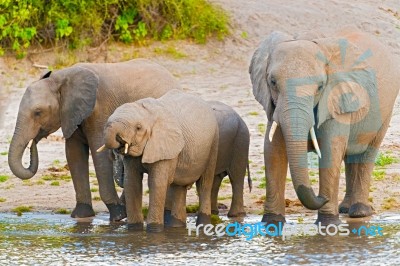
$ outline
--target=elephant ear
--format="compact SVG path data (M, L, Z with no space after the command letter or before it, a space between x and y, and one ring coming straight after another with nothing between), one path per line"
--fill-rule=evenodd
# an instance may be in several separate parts
M346 39L330 38L324 38L313 41L321 48L321 52L316 55L318 60L323 61L326 65L327 83L321 94L317 112L318 127L329 119L335 119L342 123L358 122L365 117L369 109L371 97L377 97L377 84L375 78L375 73L369 64L368 58L372 56L372 52L369 49L364 51L360 49L353 43Z
M256 50L253 55L249 68L249 72L253 90L253 94L255 98L263 107L267 115L269 121L273 120L272 119L273 111L273 104L270 89L268 88L267 79L268 57L279 43L292 40L293 38L290 36L281 32L274 31L265 39L261 42Z
M142 163L153 163L162 160L172 159L177 157L184 147L184 137L180 126L175 116L174 116L157 100L153 98L149 98L140 100L139 105L141 104L150 114L155 120L146 145L143 152Z
M99 78L92 70L77 66L58 71L57 76L61 84L60 92L61 98L61 125L64 137L69 138L77 128L92 112L96 103L97 90L99 83Z

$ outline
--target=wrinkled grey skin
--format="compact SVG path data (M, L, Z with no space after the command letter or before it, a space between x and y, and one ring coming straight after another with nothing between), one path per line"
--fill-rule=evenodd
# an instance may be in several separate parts
M299 198L305 207L318 210L318 221L323 224L340 223L338 216L338 188L341 162L345 160L346 176L346 196L340 206L340 212L348 212L350 217L364 217L372 214L372 209L368 201L369 186L375 158L389 124L394 104L400 85L398 70L386 48L371 36L352 29L345 29L328 38L312 38L313 34L306 34L297 38L278 32L271 33L259 46L253 56L249 70L255 98L263 105L269 120L264 149L267 182L264 222L273 223L285 221L285 200L284 193L287 168L289 164L294 187ZM315 151L310 140L310 127L314 127L322 156L319 160L319 196L316 196L310 186L307 164L307 151ZM268 137L274 120L278 125L272 141Z
M89 151L91 152L98 180L100 196L109 209L111 220L119 220L126 217L125 208L121 203L114 186L112 175L112 162L108 155L96 153L96 149L102 144L104 126L108 118L117 107L125 103L148 97L158 98L170 90L179 88L180 86L173 76L162 66L144 59L136 59L127 62L98 64L88 63L80 63L53 73L49 72L39 80L32 83L27 89L21 101L14 134L9 149L8 160L10 168L15 175L22 179L29 179L35 175L38 167L37 143L43 138L61 128L66 141L66 155L74 185L77 204L71 215L73 217L87 217L95 215L92 207L89 180L89 169L88 165ZM31 165L25 169L21 161L24 150L31 139L34 139L31 151Z
M211 196L212 198L212 214L218 214L218 194L221 183L225 176L229 176L232 187L232 201L230 209L228 213L228 217L236 217L245 215L243 200L244 179L248 166L248 160L250 136L247 126L243 120L232 108L225 104L217 101L208 101L207 103L211 106L218 121L219 133L219 139L217 163ZM113 162L114 172L114 179L119 186L123 187L124 172L123 161L123 156L118 154L113 149L114 164ZM166 208L166 213L170 213L174 199L170 192L167 198ZM248 183L250 191L252 187L252 181L248 170ZM170 226L186 225L171 221Z
M197 97L174 89L158 99L148 98L122 105L110 116L104 129L104 142L106 147L124 155L123 164L126 173L123 182L126 204L128 228L141 230L143 226L142 203L143 186L142 181L144 172L148 174L149 194L149 212L147 218L147 230L157 232L162 231L164 227L164 212L167 190L169 185L177 202L172 205L171 216L178 220L186 222L186 214L185 203L187 187L197 182L200 188L200 203L197 224L210 224L211 206L211 193L218 152L218 124L212 109L206 102Z

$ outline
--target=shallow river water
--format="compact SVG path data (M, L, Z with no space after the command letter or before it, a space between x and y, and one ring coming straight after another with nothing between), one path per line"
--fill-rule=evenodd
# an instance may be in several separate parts
M364 230L360 236L352 233L348 236L294 236L290 238L258 236L246 241L245 236L207 236L203 234L196 236L194 232L189 237L187 229L167 229L162 233L156 234L152 233L128 231L125 224L110 224L107 220L108 214L101 214L92 219L75 220L66 215L57 215L38 213L25 213L19 217L13 214L4 214L0 215L0 264L30 265L37 264L58 265L62 264L97 265L168 264L249 264L313 264L317 265L358 264L362 261L366 265L400 265L400 215L388 214L375 215L369 222L361 224L368 227L381 225L383 236L365 236ZM261 216L250 216L245 218L245 223L256 223L260 221ZM296 217L289 216L289 222L297 223ZM303 223L310 224L314 221L306 219ZM350 224L357 228L360 224ZM226 219L225 224L230 223Z

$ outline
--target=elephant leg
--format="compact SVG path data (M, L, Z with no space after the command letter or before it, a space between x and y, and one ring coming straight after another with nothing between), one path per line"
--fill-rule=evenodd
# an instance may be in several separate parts
M199 209L196 222L197 225L201 224L205 225L206 224L211 224L211 194L215 172L216 165L218 153L218 130L214 136L214 141L211 149L207 167L206 167L205 171L195 185L199 184L198 193L199 191Z
M335 122L326 122L318 131L318 135L323 141L320 142L321 152L322 156L319 160L319 195L324 197L329 200L323 207L318 210L318 217L316 223L321 223L322 225L335 224L340 224L341 222L338 211L338 195L341 164L345 155L349 130L349 126L336 126ZM330 129L335 128L335 131Z
M171 187L172 185L168 187L164 210L164 223L167 227L171 222L171 213L173 205L174 200L175 200L174 196L174 192L172 188Z
M142 206L143 184L143 173L140 173L136 167L134 167L135 163L135 159L131 157L125 157L124 162L127 173L126 178L124 178L124 192L126 204L127 217L128 229L133 230L143 230L143 219Z
M163 160L152 164L149 170L149 175L148 180L150 193L149 194L149 210L147 218L147 232L159 232L163 231L164 227L164 210L165 206L168 187L172 183L174 176L177 163L178 159L174 159L170 160Z
M172 192L173 196L173 201L171 214L171 218L168 224L166 224L167 226L172 227L185 227L186 225L186 216L187 218L186 209L186 200L187 190L185 186L178 186L173 184L169 187Z
M346 170L346 195L349 188L350 204L348 211L349 217L353 218L371 216L373 213L373 209L369 203L368 198L369 196L370 182L376 157L380 146L388 128L390 121L390 116L383 124L373 141L369 145L367 149L363 154L356 156L348 156L346 159L348 171ZM347 171L349 176L347 178Z
M71 217L75 218L79 218L90 217L96 215L92 207L90 186L89 181L89 166L88 162L89 154L89 148L84 137L82 135L80 129L77 129L70 138L66 139L65 147L66 149L66 156L68 164L71 174L76 195L76 206L72 212Z
M223 174L218 174L220 175L215 175L213 182L212 190L211 194L211 198L212 214L218 215L219 214L218 205L218 195L221 184L224 177Z
M229 175L232 187L232 203L230 209L228 213L228 217L238 217L245 216L246 214L244 208L243 192L244 188L244 178L246 173L247 159L240 164L239 163L232 166L232 170Z
M110 221L119 221L126 218L126 214L125 205L122 204L116 190L113 175L113 164L107 153L97 153L95 149L101 146L101 145L90 145L91 152L96 173L99 185L99 190L100 196L102 200L106 205L109 211L110 215Z
M351 172L353 171L352 168L351 164L347 163L347 156L345 156L345 169L346 185L346 189L345 196L342 202L340 203L339 208L339 213L348 213L349 208L350 208L351 203L352 185L351 187L352 180L351 176L352 176Z
M266 177L266 199L264 205L264 214L261 221L270 224L276 224L280 222L285 223L285 190L288 162L286 150L286 145L280 127L276 129L272 142L270 142L268 138L272 123L269 121L264 142L264 157Z

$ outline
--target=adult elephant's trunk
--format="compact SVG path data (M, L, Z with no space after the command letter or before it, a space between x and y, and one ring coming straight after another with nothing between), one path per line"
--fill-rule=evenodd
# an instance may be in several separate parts
M37 148L35 140L34 139L30 148L30 163L28 167L29 168L25 168L22 163L22 158L25 150L28 144L31 139L27 139L16 131L11 141L8 156L8 160L9 166L14 175L21 179L29 179L33 177L36 173L38 169L38 161L39 163Z
M308 136L312 123L306 122L310 120L300 116L300 113L295 113L295 117L292 117L285 122L281 124L282 130L286 143L288 160L293 183L297 196L304 206L309 209L314 210L321 208L328 200L320 196L316 196L310 185L308 170L307 148Z

